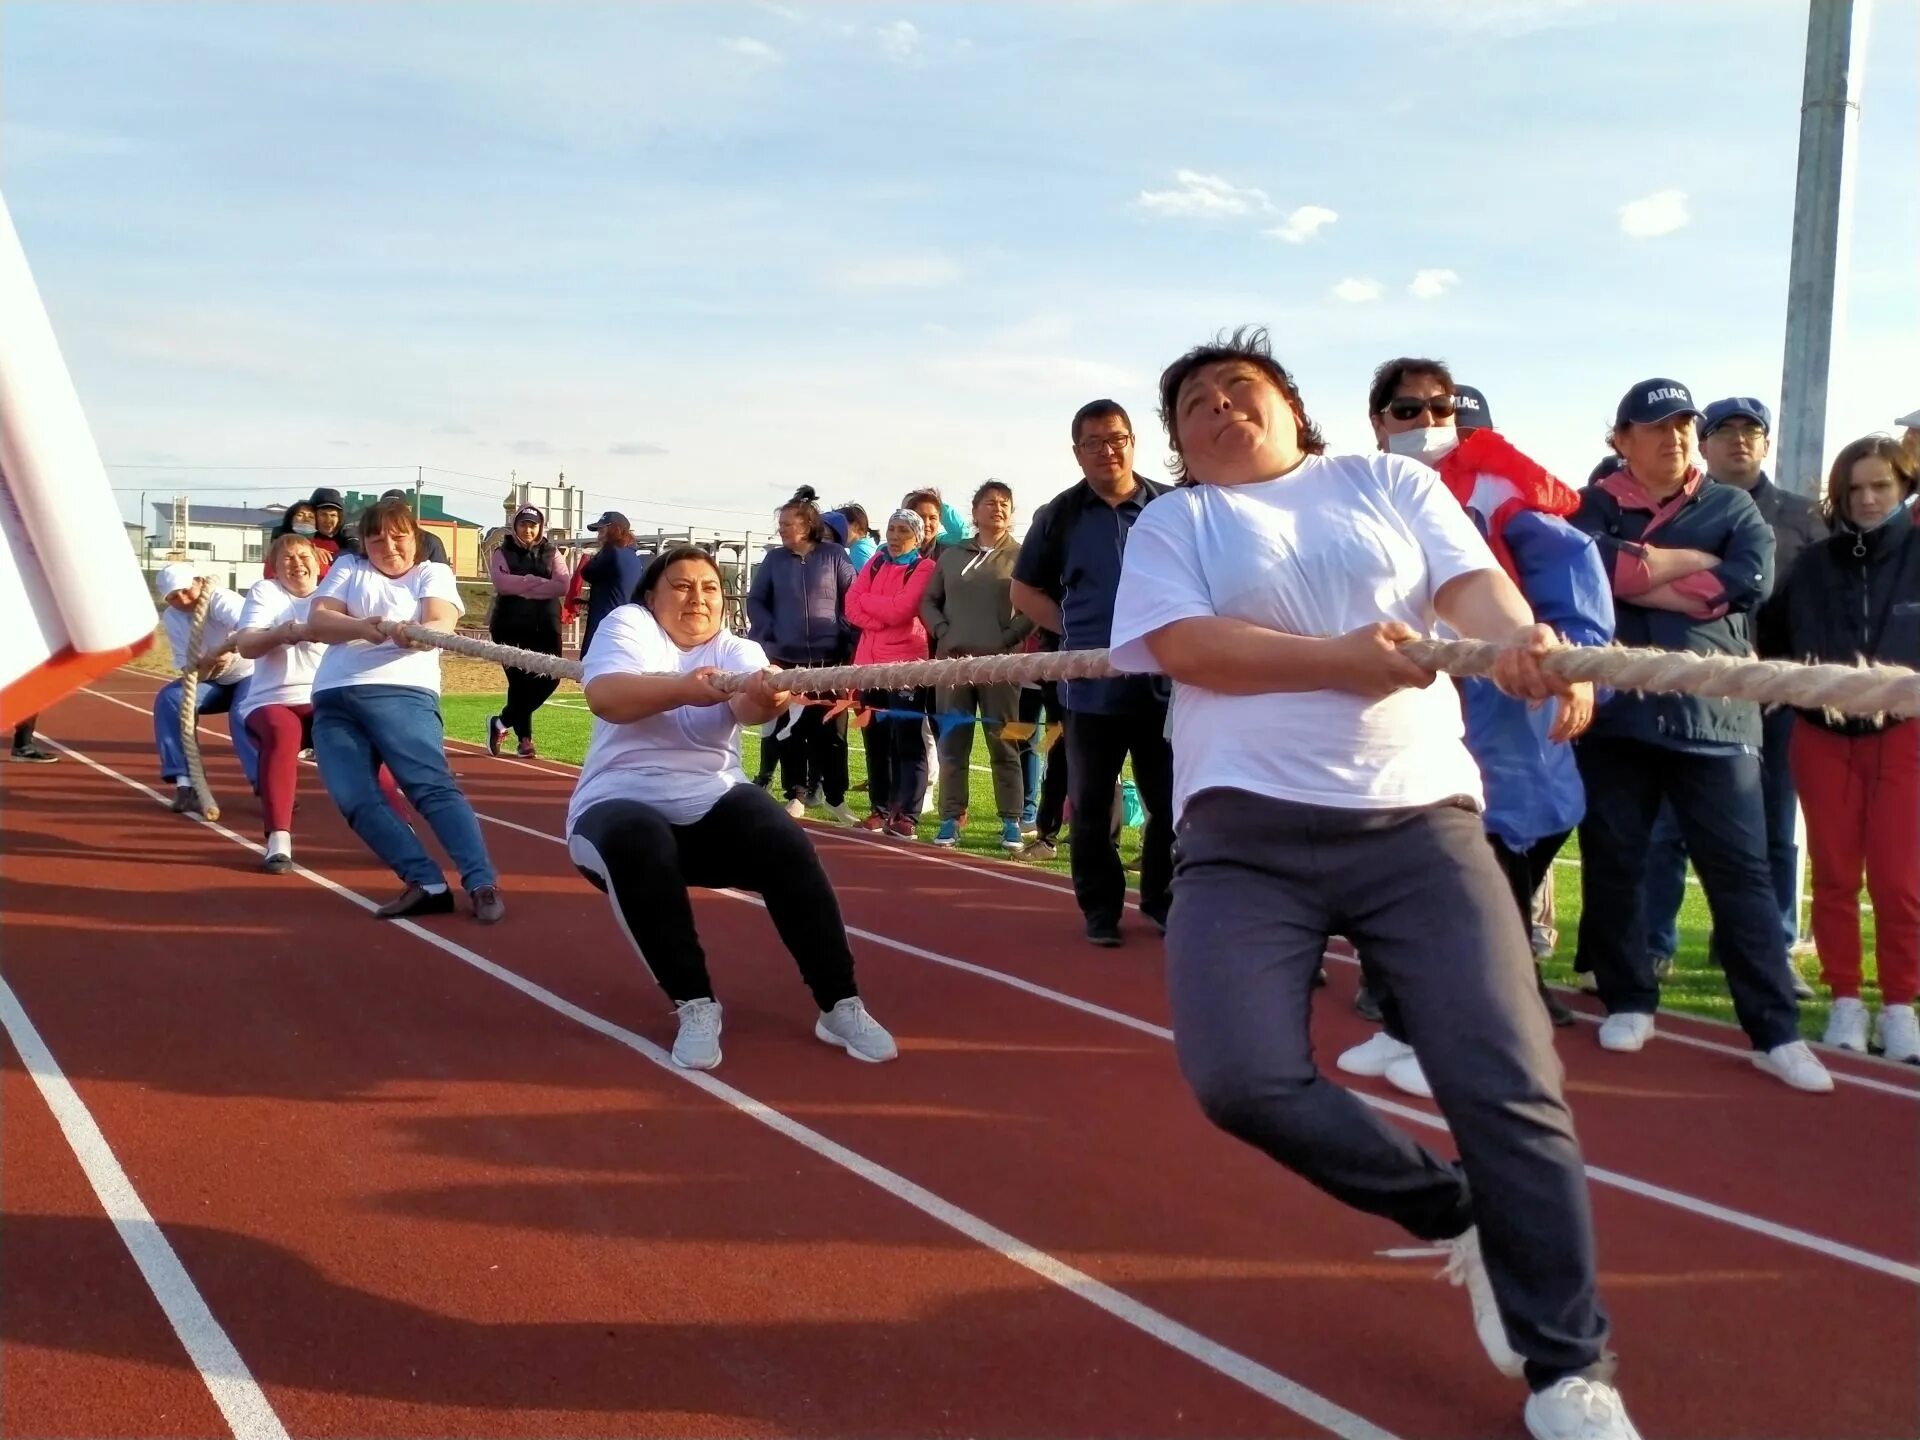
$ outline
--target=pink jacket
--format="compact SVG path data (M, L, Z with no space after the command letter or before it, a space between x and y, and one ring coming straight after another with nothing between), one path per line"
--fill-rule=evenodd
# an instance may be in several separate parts
M566 595L570 578L570 571L566 560L556 547L551 557L549 577L515 574L508 570L506 560L500 549L494 551L489 564L489 576L498 594L537 600L557 599Z
M929 637L919 614L921 600L937 568L933 557L923 556L912 566L893 564L882 549L860 569L846 595L845 610L848 621L861 631L853 661L857 665L874 664L927 659L930 651Z

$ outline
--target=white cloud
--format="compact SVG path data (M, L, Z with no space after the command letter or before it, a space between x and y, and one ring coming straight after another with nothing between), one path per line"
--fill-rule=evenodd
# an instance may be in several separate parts
M1260 189L1236 186L1224 178L1181 169L1175 173L1177 189L1161 191L1142 191L1136 202L1139 208L1161 215L1184 217L1214 218L1273 212L1274 208L1267 194Z
M1378 280L1350 277L1342 280L1332 288L1331 294L1335 298L1348 303L1367 303L1379 299L1383 292L1383 286Z
M880 28L878 33L883 52L889 60L899 64L910 64L918 59L922 37L917 27L909 21L900 19Z
M854 289L935 289L955 284L963 277L963 271L958 263L947 257L936 254L879 258L854 263L841 269L836 277L841 286Z
M1337 212L1322 206L1310 204L1298 207L1289 213L1282 224L1267 229L1263 233L1293 244L1301 244L1314 237L1318 231L1338 220Z
M761 64L779 64L783 58L778 50L765 42L751 37L732 37L722 41L723 48L733 54Z
M1430 300L1439 298L1459 283L1460 276L1451 269L1433 268L1418 270L1408 288L1409 294L1418 299Z
M759 8L789 23L796 24L803 23L807 18L804 12L791 6L779 3L774 0L759 0Z
M1619 208L1620 228L1624 234L1637 238L1650 238L1669 234L1686 226L1690 222L1686 192L1678 189L1665 189L1628 202Z

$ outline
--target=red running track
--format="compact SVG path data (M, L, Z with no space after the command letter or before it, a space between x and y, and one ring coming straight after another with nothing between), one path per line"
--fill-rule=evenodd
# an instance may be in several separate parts
M147 679L120 674L54 709L41 728L76 754L53 768L8 767L0 799L0 903L6 984L105 1141L87 1159L117 1165L158 1228L112 1223L18 1050L8 1046L0 1156L0 1432L41 1435L1279 1435L1519 1436L1519 1393L1478 1356L1460 1295L1432 1279L1432 1262L1380 1257L1407 1239L1318 1195L1201 1121L1174 1070L1152 934L1140 927L1119 953L1088 950L1062 882L1004 866L820 832L872 1005L903 1042L899 1064L863 1067L811 1039L811 1006L761 911L742 898L702 897L700 918L727 1011L727 1063L708 1081L656 1063L673 1027L663 1002L556 840L570 781L562 767L457 757L503 875L509 918L490 930L460 916L385 926L327 883L379 901L394 891L308 778L297 843L308 876L266 877L244 844L259 820L223 740L205 746L228 833L162 812L153 795ZM1711 1050L1667 1040L1628 1060L1599 1053L1586 1027L1559 1039L1595 1186L1605 1285L1635 1419L1650 1437L1878 1437L1919 1433L1920 1074L1854 1060L1836 1097L1798 1097L1754 1072L1719 1026L1665 1024ZM164 1310L122 1236L168 1241L183 1285L232 1356ZM1315 1034L1328 1056L1364 1033L1344 1003L1352 972L1338 965ZM1434 1144L1433 1109L1372 1089Z

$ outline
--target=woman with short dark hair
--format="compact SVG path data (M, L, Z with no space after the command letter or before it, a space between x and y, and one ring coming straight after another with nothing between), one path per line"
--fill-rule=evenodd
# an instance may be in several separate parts
M584 665L582 688L596 721L567 817L568 854L584 876L611 899L625 934L676 1009L678 1027L671 1058L683 1068L710 1070L720 1063L721 1015L694 920L690 889L742 889L759 894L818 1005L815 1036L861 1060L880 1063L898 1055L894 1039L867 1013L855 983L853 958L834 891L805 833L764 790L750 783L740 763L740 730L778 715L791 700L761 646L726 629L722 575L715 559L696 546L677 546L655 557L642 577L635 600L609 617ZM728 697L713 687L714 674L759 671L748 689Z

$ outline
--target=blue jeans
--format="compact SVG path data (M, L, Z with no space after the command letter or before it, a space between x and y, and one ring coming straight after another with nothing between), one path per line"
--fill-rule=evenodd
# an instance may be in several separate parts
M181 709L184 698L184 682L177 677L157 692L153 712L156 747L163 779L178 784L188 780L188 766L182 742ZM197 712L201 715L229 713L247 694L251 681L250 676L228 685L201 681L197 693ZM249 784L258 793L258 748L243 724L229 724L232 742Z
M1798 847L1795 840L1796 795L1789 762L1794 712L1784 708L1763 716L1763 741L1760 759L1769 874L1779 909L1781 926L1789 948L1799 940ZM1670 804L1663 803L1648 849L1645 889L1649 952L1656 956L1672 956L1678 952L1678 914L1683 900L1688 853Z
M497 882L475 815L451 773L444 752L444 732L436 693L413 686L349 685L313 694L312 740L325 788L356 834L407 885L443 886L444 874L409 825L389 806L376 779L382 761L413 808L424 817L460 872L462 884L470 892Z

